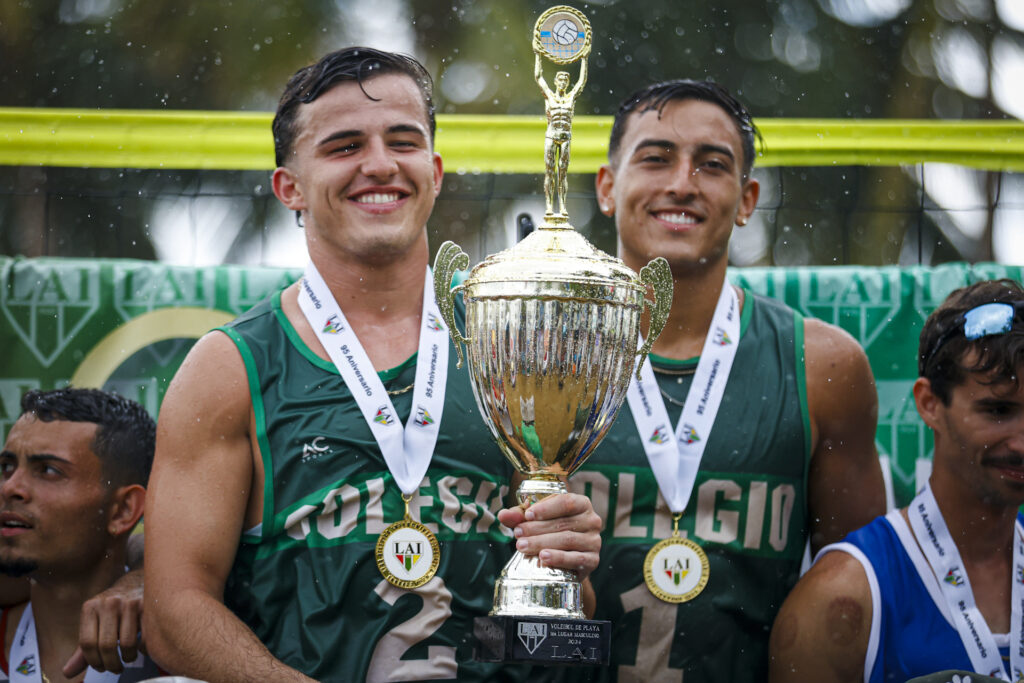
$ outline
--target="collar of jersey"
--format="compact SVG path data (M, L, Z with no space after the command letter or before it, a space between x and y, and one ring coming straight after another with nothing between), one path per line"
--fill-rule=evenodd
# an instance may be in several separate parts
M275 293L272 299L272 308L277 319L289 340L299 353L311 363L320 369L340 376L338 369L331 361L322 359L311 349L304 342L281 308L281 297L283 288ZM377 372L382 382L387 382L396 378L405 370L416 363L417 353L415 352L398 366Z
M676 369L683 369L694 366L699 362L700 356L696 356L686 359L676 359L665 357L652 353L648 355L653 365L669 370ZM749 290L745 288L740 288L743 292L743 302L741 316L740 338L741 340L746 331L752 316L753 309L755 305L753 293Z

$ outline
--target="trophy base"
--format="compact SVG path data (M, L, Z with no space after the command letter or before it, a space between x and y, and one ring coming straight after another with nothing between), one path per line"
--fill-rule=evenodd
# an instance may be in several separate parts
M562 618L536 617L519 615L478 617L474 619L474 635L476 639L475 660L485 662L521 662L548 665L593 666L609 664L611 621Z

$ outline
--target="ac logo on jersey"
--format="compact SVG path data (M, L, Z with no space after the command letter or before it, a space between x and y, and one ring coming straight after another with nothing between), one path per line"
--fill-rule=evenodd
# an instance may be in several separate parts
M547 628L547 624L534 622L520 622L518 625L518 637L531 656L534 652L546 638L548 633Z
M681 559L677 557L675 558L665 558L664 563L664 570L669 579L673 582L674 585L678 586L690 571L689 562L689 558Z
M325 322L322 332L328 334L337 334L344 329L336 315L331 315Z
M689 424L685 424L683 428L683 439L686 444L690 444L695 442L700 441L700 437L693 426Z
M424 427L434 423L434 420L427 410L422 406L418 405L416 415L414 419L415 424L421 427Z
M301 458L301 462L305 463L316 459L330 452L330 447L324 444L325 436L318 436L310 442L303 444L303 450Z
M669 438L667 430L664 425L659 425L654 431L649 439L650 442L661 445L667 442Z
M943 580L948 583L954 586L959 586L963 585L964 581L962 576L958 570L960 568L954 568L949 570L949 571Z
M420 559L422 555L422 546L421 542L401 541L393 543L393 549L394 555L406 572L411 572L412 568Z
M720 327L716 327L714 335L712 339L713 343L723 347L732 344L732 341L724 329Z
M373 419L377 423L387 426L391 425L394 421L391 415L390 409L386 405L382 405L378 409Z
M444 329L443 325L441 323L432 313L427 313L427 322L426 324L427 328L433 331L440 331Z

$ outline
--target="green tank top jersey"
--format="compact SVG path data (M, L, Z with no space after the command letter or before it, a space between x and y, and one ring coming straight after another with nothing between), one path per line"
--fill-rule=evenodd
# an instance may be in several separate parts
M779 607L797 580L808 531L805 486L810 447L803 355L803 318L790 308L745 290L739 345L720 409L710 434L690 500L680 522L680 532L700 545L709 557L709 580L703 592L689 602L673 605L651 594L643 579L644 558L653 544L671 535L672 520L645 455L637 430L627 402L601 445L570 481L571 490L588 494L605 522L600 566L591 576L598 598L597 618L613 621L610 668L556 672L551 678L579 681L735 682L767 680L769 631ZM678 422L698 359L679 361L650 356L673 428Z
M473 662L472 618L486 615L492 604L494 580L512 552L511 534L494 517L502 507L512 473L479 415L466 369L455 369L456 353L451 348L446 396L438 441L426 477L411 504L411 515L432 529L440 544L440 563L436 576L417 590L398 589L384 580L375 563L375 543L386 526L403 518L404 504L376 442L348 388L333 364L319 358L304 344L281 310L279 292L222 329L234 341L245 362L265 472L264 507L261 526L244 534L225 589L225 602L281 661L321 681L522 680L524 670ZM414 383L415 357L379 376L390 391ZM405 424L412 408L412 390L391 397L398 418ZM463 325L462 308L455 313Z

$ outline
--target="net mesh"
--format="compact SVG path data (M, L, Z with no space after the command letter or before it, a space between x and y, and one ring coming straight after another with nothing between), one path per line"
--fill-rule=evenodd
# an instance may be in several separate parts
M1024 174L945 164L919 164L899 167L782 167L754 169L762 188L758 207L747 226L734 230L730 252L733 266L867 265L928 265L953 261L1024 263ZM290 266L305 263L305 244L293 214L283 209L272 194L268 171L238 171L0 167L0 253L33 256L122 257L155 259L186 266L225 263ZM519 237L518 218L525 213L538 222L543 213L542 178L539 174L452 173L445 176L443 189L428 225L431 245L455 239L474 261L514 243ZM573 224L598 247L614 254L617 244L612 220L597 212L592 174L570 175L569 210Z

